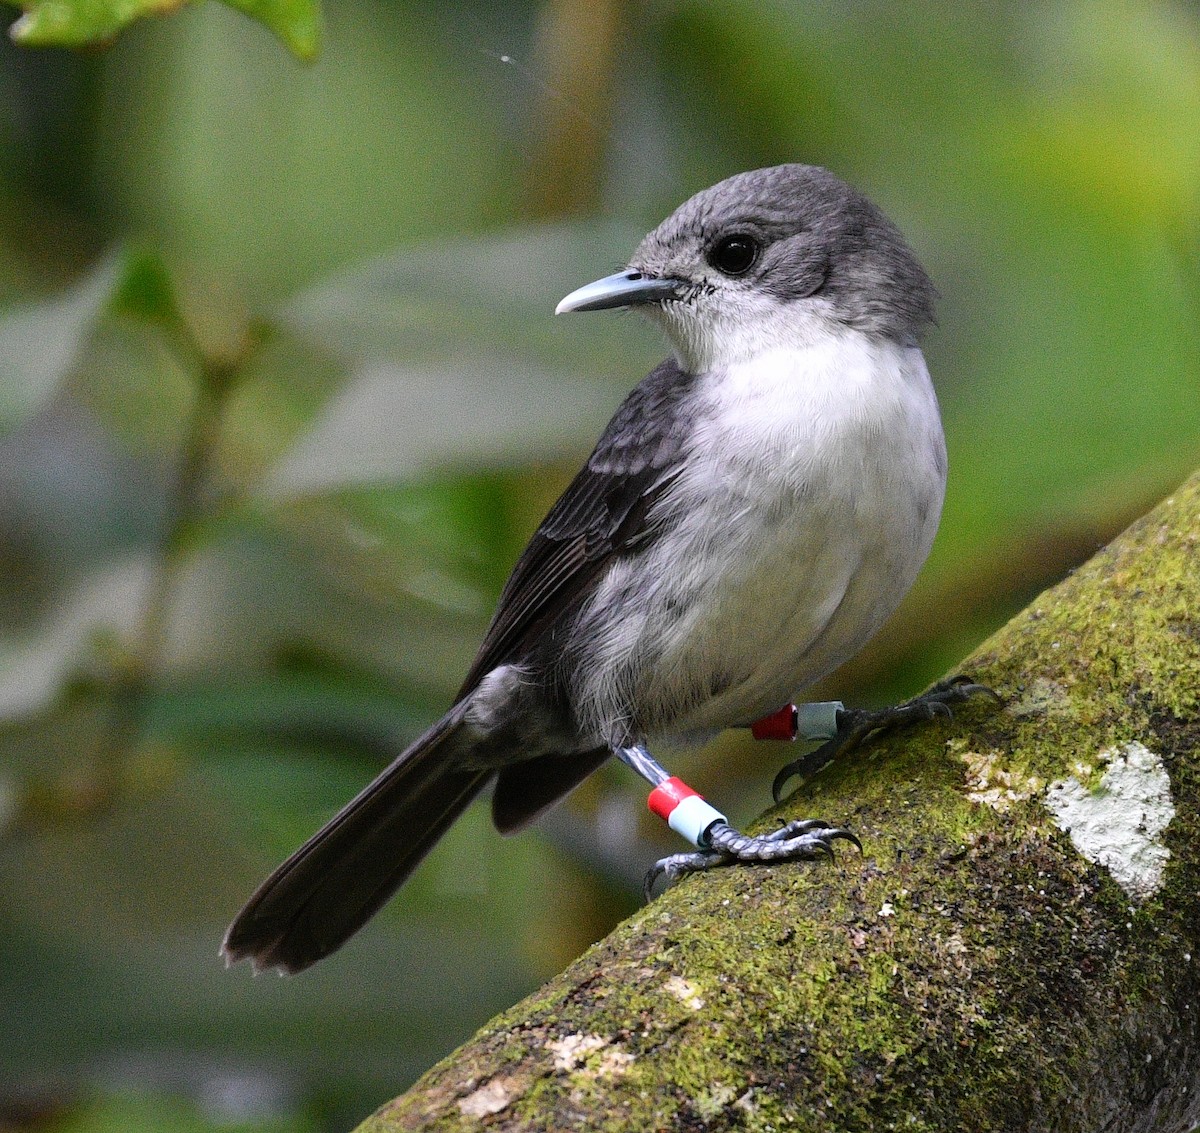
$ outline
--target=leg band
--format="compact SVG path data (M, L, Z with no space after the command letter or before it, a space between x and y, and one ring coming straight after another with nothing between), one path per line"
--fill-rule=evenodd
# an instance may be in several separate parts
M727 821L724 815L715 809L696 792L677 777L671 777L658 784L648 798L649 809L659 817L665 820L672 829L698 848L707 847L706 834L714 823Z
M790 741L800 738L806 740L821 740L835 737L838 729L838 713L845 710L841 701L790 704L752 723L750 727L754 739Z

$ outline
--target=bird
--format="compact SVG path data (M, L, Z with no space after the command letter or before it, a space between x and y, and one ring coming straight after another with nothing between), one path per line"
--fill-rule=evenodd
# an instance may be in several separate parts
M701 742L722 730L773 717L796 696L855 654L891 614L914 581L938 530L948 463L938 403L920 343L935 314L935 286L898 229L865 195L823 167L793 163L739 173L693 195L642 240L623 270L581 287L559 302L556 314L633 307L664 331L671 354L626 396L583 466L547 514L516 563L479 651L450 709L260 885L230 926L221 947L227 964L249 958L257 969L302 970L339 948L390 898L473 799L490 786L493 824L504 834L524 827L614 755L655 785L650 804L696 847L657 862L646 883L728 863L818 858L853 833L820 820L801 820L757 838L737 832L717 809L660 765L650 751L660 740ZM864 712L830 701L823 752L853 743L869 732L942 712L980 687L961 677L895 708ZM778 788L803 760L781 771Z

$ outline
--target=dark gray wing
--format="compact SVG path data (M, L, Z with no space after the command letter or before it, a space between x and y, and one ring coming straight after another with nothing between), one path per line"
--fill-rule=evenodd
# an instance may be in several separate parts
M679 413L679 401L696 379L682 370L673 358L661 363L625 398L584 466L550 510L519 559L501 595L496 613L457 699L466 696L490 670L525 653L535 634L566 609L580 601L596 584L611 559L634 547L645 534L649 507L674 476L689 424Z

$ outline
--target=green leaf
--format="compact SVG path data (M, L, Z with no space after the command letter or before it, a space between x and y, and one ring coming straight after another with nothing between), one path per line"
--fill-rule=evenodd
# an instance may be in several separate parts
M0 312L0 436L36 413L61 387L64 380L78 367L100 323L110 314L131 315L170 330L182 323L167 269L160 257L151 252L126 250L109 255L64 293L46 301Z
M127 25L144 16L169 13L182 7L185 0L26 0L20 4L25 13L11 27L10 34L14 41L25 46L77 47L108 42ZM320 9L315 0L229 0L230 5L262 23L280 38L295 55L308 62L315 58L319 48L321 21Z
M120 264L113 258L108 258L65 293L42 303L11 309L0 314L0 436L32 415L53 396L78 359L80 352L111 296L120 271Z
M175 10L182 5L182 0L69 0L30 0L20 5L25 13L11 27L10 34L14 41L24 46L59 46L74 47L106 42L125 26L142 16Z
M95 569L83 582L57 594L45 617L24 634L0 633L0 720L21 718L43 709L51 703L65 681L100 636L110 636L115 640L125 640L135 632L149 581L148 570L143 562L129 559L103 569Z
M275 500L412 477L432 469L496 467L586 450L629 386L657 362L664 352L659 335L639 320L555 319L553 306L567 291L607 271L613 259L633 249L637 236L610 227L565 225L524 228L489 237L443 242L402 250L367 262L298 296L278 315L285 329L343 361L346 381L264 480L262 496Z
M312 62L319 52L322 21L320 7L315 0L226 0L230 5L262 23L278 36L291 51L302 60Z
M152 252L141 250L130 250L124 254L112 302L113 309L122 313L148 320L166 327L177 326L181 319L168 269L160 256Z

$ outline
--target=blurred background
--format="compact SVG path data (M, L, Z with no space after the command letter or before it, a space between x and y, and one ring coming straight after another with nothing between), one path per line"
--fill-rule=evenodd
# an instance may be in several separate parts
M876 703L914 693L1200 465L1200 19L1194 6L1136 0L787 3L762 0L339 0L327 10L320 57L301 64L262 26L216 2L135 24L100 51L0 47L0 1029L0 1130L337 1130L349 1128L501 1009L550 976L637 905L641 871L672 845L644 814L644 788L619 767L606 769L531 832L501 840L479 806L454 828L396 900L342 952L293 980L224 970L216 955L225 924L260 879L448 703L472 656L509 566L623 394L665 351L654 330L635 316L551 316L566 291L620 266L640 235L691 193L738 170L796 159L826 165L867 191L904 229L943 293L927 352L944 407L952 474L941 535L914 594L881 637L824 689L851 703ZM786 750L733 735L674 764L740 821L761 811Z

